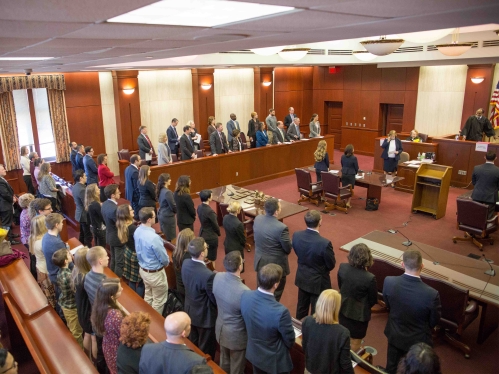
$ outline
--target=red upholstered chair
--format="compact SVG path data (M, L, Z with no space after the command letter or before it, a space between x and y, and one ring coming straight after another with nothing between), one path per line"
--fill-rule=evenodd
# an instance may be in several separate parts
M122 150L117 152L118 154L118 158L119 160L123 160L130 161L130 153L128 149L122 149Z
M322 182L312 183L312 179L311 175L309 171L303 169L295 168L295 172L297 181L298 191L301 195L298 201L298 205L305 201L309 201L317 206L318 206L322 198Z
M228 214L229 214L227 210L228 208L228 204L224 203L220 203L219 205L220 209L220 212L222 219Z
M328 211L336 209L344 212L348 214L348 209L344 203L343 205L343 201L353 196L351 185L340 187L341 180L339 176L328 172L321 172L322 182L322 187L324 192L325 204L325 210ZM333 199L331 203L327 201L327 198Z
M176 154L171 154L172 160L172 162L177 162L178 160L178 158Z
M428 134L419 133L418 135L421 140L421 142L427 142L428 136Z
M242 132L241 131L240 136L242 143L242 148L243 150L248 149L248 145L246 137L244 133Z
M465 232L464 237L453 237L453 241L455 244L458 240L463 241L471 241L483 252L483 244L477 240L488 240L491 245L495 242L488 235L498 230L498 218L496 214L492 219L488 219L488 205L477 202L470 199L457 199L457 228L460 230Z

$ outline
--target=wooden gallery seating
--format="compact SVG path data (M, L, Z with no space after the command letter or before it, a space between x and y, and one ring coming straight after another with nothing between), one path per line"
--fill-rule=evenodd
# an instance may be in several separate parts
M78 373L98 373L54 309L49 305L45 296L22 259L16 261L0 269L0 287L2 291L2 304L0 308L5 314L7 325L1 329L7 328L9 340L7 347L15 358L25 357L29 352L40 373L72 373L78 367Z

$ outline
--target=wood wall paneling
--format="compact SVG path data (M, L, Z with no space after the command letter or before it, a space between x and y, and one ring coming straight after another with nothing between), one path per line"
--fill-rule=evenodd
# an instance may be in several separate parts
M66 84L65 97L66 107L101 106L100 90L98 72L78 72L76 73L64 73L64 77Z
M402 128L402 132L409 132L415 128L415 121L417 102L417 91L405 91L404 98L404 114Z
M380 69L382 72L381 86L381 90L388 91L406 91L406 68L383 68L385 69Z
M254 111L258 112L260 119L266 112L267 114L269 108L273 107L274 100L274 96L273 67L254 67ZM273 83L269 86L264 86L262 82L270 82Z
M468 65L468 69L467 73L462 115L461 128L463 128L468 117L476 112L476 109L483 108L487 117L489 113L488 109L489 107L490 95L491 87L496 83L492 81L494 70L494 64L490 64L488 65ZM470 79L474 77L483 77L484 81L478 84L473 83Z
M361 90L362 84L362 79L361 81L362 73L362 65L354 65L350 66L345 66L343 73L343 90Z
M377 130L358 128L346 127L346 126L342 128L342 136L341 149L343 149L349 144L353 144L356 153L366 155L373 156L374 152L374 139L380 136L381 131Z
M192 79L193 103L194 120L198 127L200 133L205 140L208 136L207 129L208 116L215 116L215 92L214 69L191 69ZM205 90L200 86L203 84L212 84L211 89ZM217 122L223 122L221 118L217 118Z
M382 71L387 69L378 69L376 65L362 65L362 71L361 80L362 78L361 90L366 91L379 91L381 86Z
M380 91L364 91L366 90L360 92L359 113L357 120L360 121L356 124L362 128L377 129L381 129L382 124L379 123L380 99Z
M379 102L383 104L405 104L405 97L404 92L396 91L380 91L380 100ZM408 91L411 92L413 91Z
M283 120L288 113L288 107L293 106L296 114L300 117L302 125L309 123L310 117L313 112L313 67L292 67L288 68L275 68L274 73L275 79L274 84L274 107L278 120ZM269 114L267 109L264 116L260 113L260 118L264 118ZM304 91L308 91L305 95Z
M418 67L410 67L405 69L406 71L406 83L405 90L408 91L416 91L418 90L419 80L420 68Z

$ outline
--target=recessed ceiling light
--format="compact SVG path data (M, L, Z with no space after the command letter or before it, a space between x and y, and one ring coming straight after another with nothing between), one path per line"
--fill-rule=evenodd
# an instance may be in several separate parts
M285 12L291 11L296 8L290 7L239 2L220 0L163 0L107 20L109 22L128 23L170 25L208 27L212 27Z
M8 60L14 61L18 61L27 60L31 61L42 60L48 60L54 58L52 57L0 57L0 60L3 61L10 61Z

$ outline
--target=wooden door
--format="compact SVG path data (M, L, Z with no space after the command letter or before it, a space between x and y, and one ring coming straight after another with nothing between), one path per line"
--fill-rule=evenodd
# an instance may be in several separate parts
M404 106L402 105L391 104L387 104L386 111L386 129L385 134L388 134L391 130L395 130L399 134L402 130L402 124L403 120Z
M343 124L342 118L342 114L343 102L326 102L327 108L327 115L328 133L335 136L335 149L340 149L341 144L342 122Z

